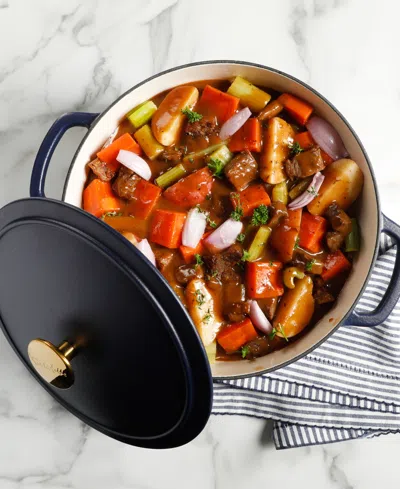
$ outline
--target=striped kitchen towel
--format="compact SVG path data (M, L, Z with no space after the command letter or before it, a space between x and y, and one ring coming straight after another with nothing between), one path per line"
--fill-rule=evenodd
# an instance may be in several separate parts
M368 328L345 326L341 327L316 350L294 363L271 373L245 379L218 381L214 383L213 414L244 415L274 420L273 438L277 449L328 443L357 438L368 438L390 433L400 432L400 302L386 321L377 327ZM389 282L394 266L396 248L390 238L383 234L381 241L380 254L367 287L357 306L358 311L372 311L379 303Z

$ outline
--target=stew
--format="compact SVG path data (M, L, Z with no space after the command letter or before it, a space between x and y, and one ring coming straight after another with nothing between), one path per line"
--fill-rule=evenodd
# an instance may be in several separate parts
M338 134L330 124L315 114L312 105L294 95L257 87L241 77L232 80L212 80L176 87L132 109L88 165L88 178L83 194L83 208L119 231L159 269L188 310L206 348L210 361L252 359L282 348L316 323L331 307L351 270L353 257L359 250L359 229L352 205L360 194L364 177L357 164L351 160Z

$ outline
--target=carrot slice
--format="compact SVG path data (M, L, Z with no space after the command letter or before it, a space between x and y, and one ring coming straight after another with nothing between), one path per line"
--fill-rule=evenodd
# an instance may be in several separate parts
M133 152L139 155L141 154L141 149L137 142L135 141L129 133L126 133L121 136L115 140L108 146L97 153L97 157L102 161L106 162L111 170L116 171L120 167L120 163L116 159L120 150L125 150Z
M157 209L154 214L151 226L150 235L150 241L161 245L171 249L177 248L180 246L181 242L183 228L186 217L186 213L172 211L161 209Z
M283 265L279 262L248 262L246 265L246 287L248 296L253 299L276 297L283 295L284 291L282 280L282 272L281 272Z
M238 152L246 150L257 152L261 152L261 144L262 140L261 133L261 125L260 121L256 118L249 118L246 122L232 137L229 146L230 151L234 152Z
M298 143L303 150L306 150L315 145L315 143L311 135L308 131L307 131L296 134L294 137L294 141Z
M141 179L138 183L134 191L133 197L132 201L128 204L127 209L128 213L139 219L147 219L151 213L159 198L161 194L161 188L143 179Z
M186 264L190 263L194 260L194 256L197 254L202 255L204 251L204 248L202 242L200 241L197 246L198 247L192 248L187 246L181 245L179 248L182 256Z
M104 182L98 179L95 179L87 186L83 193L83 209L97 217L100 217L104 214L110 212L117 212L121 210L121 203L119 199L114 196L110 182Z
M263 184L256 184L248 187L244 190L239 193L239 201L242 207L243 211L243 216L250 216L256 208L263 204L267 206L271 204L270 198ZM234 208L238 205L237 198L234 193L231 197L232 204Z
M210 194L213 181L213 176L208 168L203 168L182 179L167 189L163 194L166 199L180 206L191 206L201 204L206 198Z
M327 255L324 265L324 269L321 276L324 281L328 281L340 274L347 271L351 269L351 264L342 252L339 250L333 253Z
M233 352L238 350L242 346L246 343L256 338L258 335L250 319L247 318L241 322L232 324L223 329L217 336L217 342L228 352Z
M288 209L288 216L285 220L285 225L286 225L291 228L293 228L299 231L301 225L302 213L302 208L294 210Z
M309 213L304 212L302 216L300 229L299 236L299 245L304 248L305 248L314 253L320 252L322 248L322 240L327 230L327 220L320 216L315 216Z
M197 110L204 115L212 115L216 116L219 123L222 124L234 114L238 108L240 99L229 94L221 91L209 85L206 85L202 93Z
M298 122L303 125L305 125L313 111L313 107L306 102L288 93L283 93L285 94L280 95L277 100L281 103L289 114Z

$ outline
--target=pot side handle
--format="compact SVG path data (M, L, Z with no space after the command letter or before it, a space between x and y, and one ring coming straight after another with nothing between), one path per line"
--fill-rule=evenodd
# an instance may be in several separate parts
M67 130L73 127L85 127L89 129L92 124L99 114L95 113L71 112L63 115L58 119L53 124L46 135L38 151L33 167L30 184L30 197L45 197L44 189L47 171L53 154L59 142Z
M382 232L390 236L395 242L397 247L395 263L392 276L389 284L380 304L375 310L369 313L360 313L353 310L343 323L344 325L359 326L377 326L386 320L399 300L400 294L400 226L395 223L383 214L383 221Z

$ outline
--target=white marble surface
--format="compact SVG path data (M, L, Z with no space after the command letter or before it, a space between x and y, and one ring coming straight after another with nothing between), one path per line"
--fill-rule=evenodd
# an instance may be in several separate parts
M249 0L245 2L214 0L193 1L185 0L68 0L0 0L0 205L27 194L33 158L44 135L57 116L71 110L100 111L122 92L149 75L172 66L205 59L240 59L266 64L290 73L308 82L330 99L345 114L363 141L374 165L381 192L383 209L392 218L400 221L399 195L400 167L398 152L400 102L399 79L400 75L398 22L400 10L397 0ZM303 449L276 452L271 440L270 425L264 421L237 417L213 417L202 434L186 447L164 452L149 451L125 446L89 429L53 402L24 369L0 335L0 489L128 489L232 488L257 487L368 489L399 487L398 460L400 437L392 436ZM58 197L72 153L85 131L77 129L67 134L58 148L50 171L48 195Z

